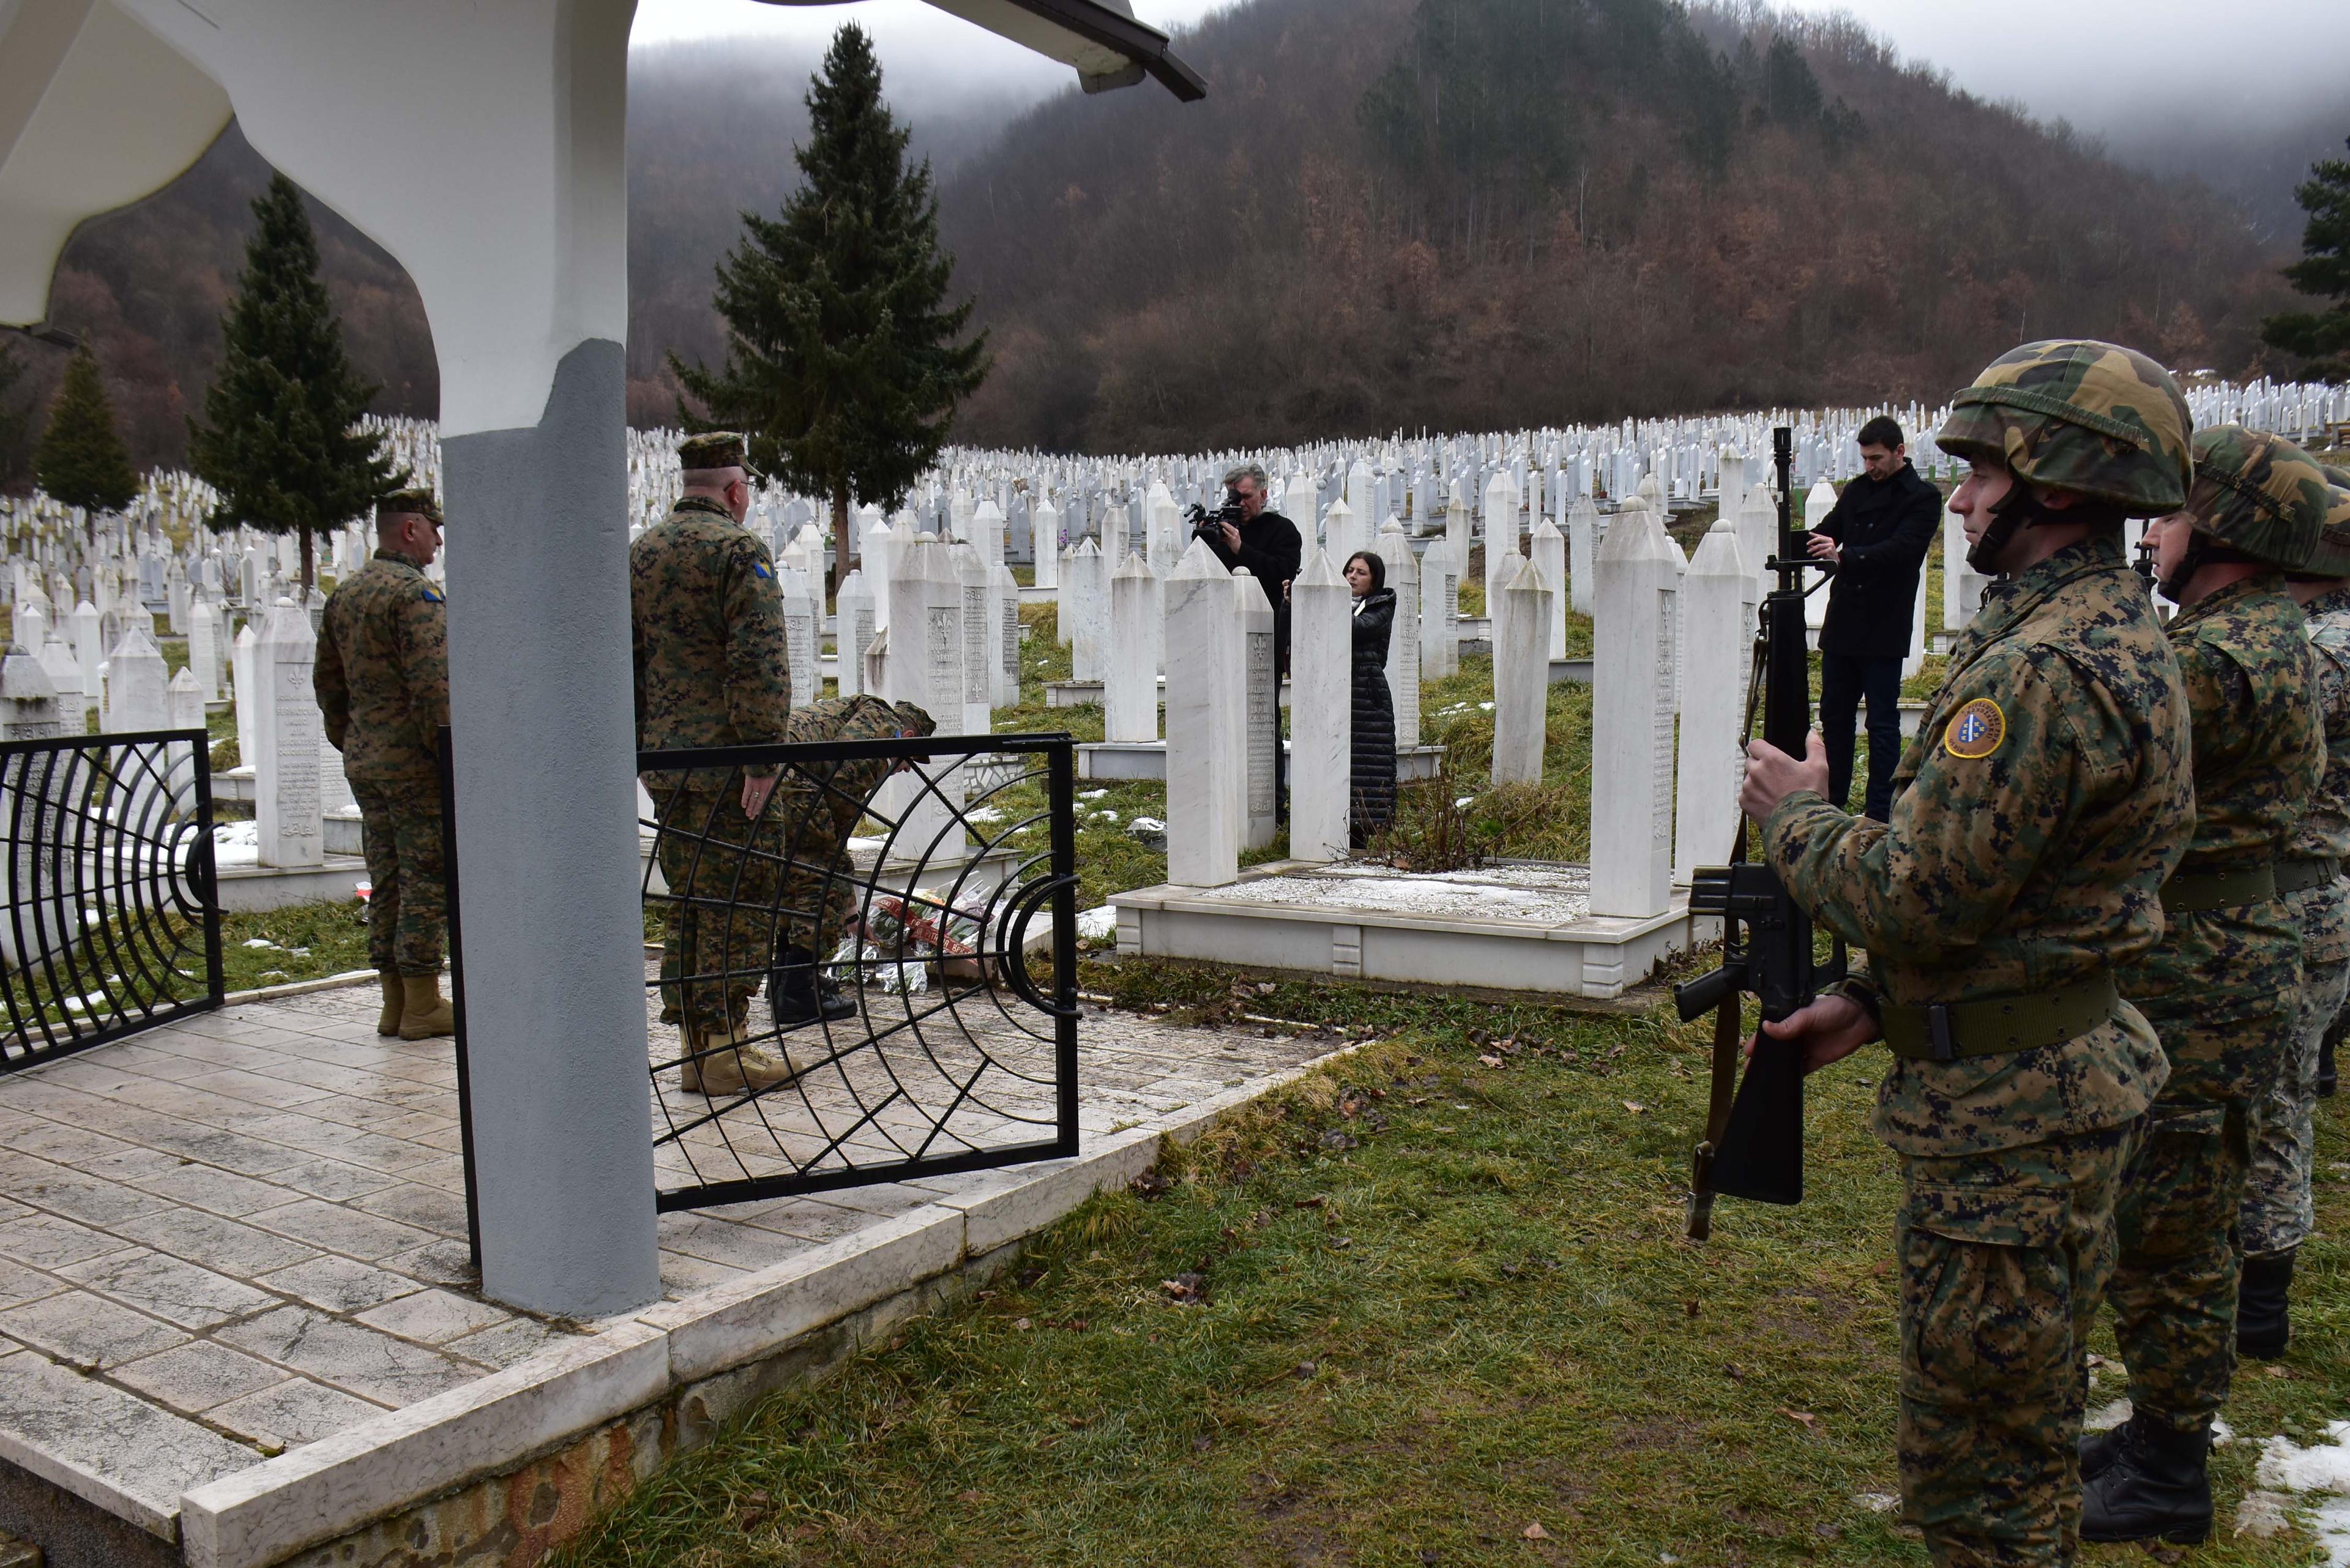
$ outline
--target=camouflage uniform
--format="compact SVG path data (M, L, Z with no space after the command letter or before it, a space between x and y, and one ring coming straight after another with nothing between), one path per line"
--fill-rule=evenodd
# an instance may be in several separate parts
M2280 896L2181 898L2195 879L2261 871L2276 862L2318 783L2326 761L2314 660L2301 613L2276 570L2233 582L2181 610L2167 628L2192 704L2196 814L2192 839L2169 895L2169 928L2160 944L2122 973L2122 990L2152 1021L2172 1071L2116 1207L2120 1251L2110 1292L2134 1408L2176 1432L2200 1433L2225 1403L2233 1369L2239 1264L2235 1230L2249 1157L2249 1113L2269 1092L2289 1045L2301 979L2301 935L2292 909ZM2199 536L2283 564L2306 553L2307 545L2245 532L2251 512L2241 494L2215 478L2215 462L2241 465L2246 446L2227 428L2197 435L2198 478L2186 513Z
M639 749L650 751L779 742L787 738L791 692L780 593L768 548L714 501L688 495L630 548L633 658ZM741 810L742 773L731 769L644 774L660 825L659 859L673 899L663 943L663 1020L686 1017L703 1033L738 1027L764 974L774 941L780 851L772 804L755 828Z
M778 898L787 927L776 944L803 948L823 961L858 919L861 886L847 856L847 841L876 790L895 766L883 758L795 764L788 769L768 814L779 819L780 850L785 865ZM845 699L825 699L792 712L787 737L795 742L888 739L908 732L924 736L935 732L935 721L913 703L893 705L869 693Z
M2158 890L2178 859L2192 814L2188 711L2177 668L2142 588L2126 565L2115 525L1990 587L1897 774L1889 823L1851 817L1808 790L1782 800L1762 831L1766 856L1797 901L1867 957L1850 990L1869 1005L1903 1008L2094 992L2115 965L2151 947L2161 930ZM2112 1002L2104 1021L2058 1043L1944 1061L1897 1054L1879 1089L1875 1130L1901 1159L1902 1363L1899 1459L1906 1511L1941 1565L2069 1563L2080 1518L2075 1444L2085 1397L2085 1337L2114 1256L2110 1216L2121 1174L2166 1073L2156 1034L2127 1002ZM1939 443L1981 464L2005 462L2019 479L2085 493L2113 510L2169 511L2185 490L2187 410L2169 377L2141 357L2102 344L2033 344L2002 358L1965 393ZM2136 452L2082 439L2084 412L2123 428Z
M369 941L370 965L380 972L410 976L437 975L442 961L446 918L442 812L436 757L439 728L449 721L445 605L442 591L406 556L380 549L364 567L338 587L325 607L314 665L314 681L328 740L343 753L343 768L361 813L364 853L369 875Z

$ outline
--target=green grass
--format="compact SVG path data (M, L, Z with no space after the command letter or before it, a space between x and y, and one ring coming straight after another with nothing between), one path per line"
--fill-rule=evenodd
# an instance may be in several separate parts
M1318 982L1254 986L1207 970L1093 965L1086 983L1210 1022L1248 1012L1378 1032L1379 1042L1164 1160L1160 1183L1097 1199L1064 1220L983 1295L910 1325L823 1383L775 1396L710 1448L675 1461L559 1560L569 1568L1229 1563L1923 1564L1923 1547L1856 1498L1893 1491L1896 1353L1892 1161L1865 1129L1873 1056L1814 1081L1809 1201L1791 1210L1723 1202L1708 1246L1680 1237L1686 1149L1701 1113L1705 1064L1698 1033L1662 1021L1386 995ZM2340 1101L2324 1111L2320 1235L2303 1253L2300 1339L2281 1376L2245 1376L2228 1417L2240 1433L2314 1438L2338 1416L2350 1298L2338 1235L2350 1220ZM2198 1563L2308 1563L2308 1540L2234 1541L2225 1526ZM2215 1459L2223 1522L2247 1486L2257 1445L2237 1441ZM2139 1562L2134 1548L2089 1550L2091 1563ZM1179 1303L1165 1282L1197 1284L1203 1304Z
M364 904L355 900L307 904L255 914L224 914L221 919L224 974L226 989L233 992L283 984L369 968ZM268 943L265 948L248 945L255 941Z

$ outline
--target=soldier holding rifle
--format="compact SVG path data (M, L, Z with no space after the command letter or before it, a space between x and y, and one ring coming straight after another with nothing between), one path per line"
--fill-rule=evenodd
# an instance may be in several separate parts
M1897 773L1889 822L1850 816L1826 801L1827 761L1815 733L1802 761L1755 742L1741 801L1794 902L1868 957L1860 972L1766 1031L1814 1071L1881 1037L1896 1057L1879 1092L1875 1130L1901 1158L1905 1194L1898 1235L1903 1286L1899 1463L1905 1507L1941 1565L2069 1563L2081 1517L2076 1445L2085 1397L2085 1338L2114 1258L2112 1217L2121 1176L2168 1070L2154 1032L2116 989L2116 966L2150 949L2163 929L2158 892L2184 851L2194 823L2189 709L2178 663L2121 547L2123 519L2176 512L2189 492L2190 414L2172 377L2140 354L2104 343L2051 340L2011 350L1960 393L1938 443L1973 465L1951 503L1964 521L1975 569L1996 576Z

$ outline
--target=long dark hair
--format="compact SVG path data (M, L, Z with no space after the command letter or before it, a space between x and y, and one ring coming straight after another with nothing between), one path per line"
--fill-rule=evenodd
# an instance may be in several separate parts
M1373 552L1367 550L1358 550L1349 556L1344 566L1349 569L1357 559L1367 563L1371 576L1371 593L1377 593L1384 587L1385 567L1383 558Z

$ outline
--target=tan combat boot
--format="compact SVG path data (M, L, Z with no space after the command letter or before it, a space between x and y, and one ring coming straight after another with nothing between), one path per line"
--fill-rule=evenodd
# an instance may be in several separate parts
M380 1035L395 1035L399 1034L403 1011L403 989L401 978L396 971L379 971L382 986L384 1006L379 1017L377 1032Z
M729 1029L718 1029L702 1032L694 1049L701 1054L689 1056L681 1068L681 1087L687 1092L712 1096L733 1095L789 1084L798 1074L787 1053L781 1057L760 1047L740 1044L741 1035Z
M438 973L429 975L402 977L403 1001L402 1019L398 1031L400 1038L409 1042L454 1034L455 1025L452 1007L441 996Z

